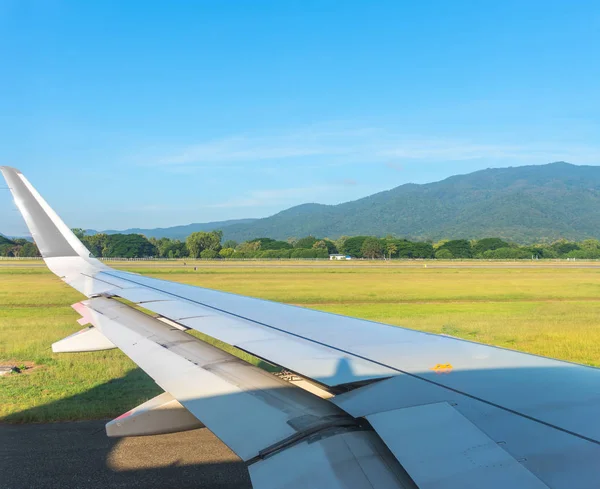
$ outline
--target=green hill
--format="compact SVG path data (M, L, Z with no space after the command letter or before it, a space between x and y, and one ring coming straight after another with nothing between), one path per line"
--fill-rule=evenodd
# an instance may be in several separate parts
M15 243L4 236L0 234L0 246L8 244L12 245Z
M245 219L152 229L133 229L122 231L103 231L109 233L137 233L152 237L166 237L183 239L193 232L220 229L224 232L224 240L232 239L239 241L262 237L284 240L289 237L313 236L335 238L344 235L393 235L415 240L472 239L495 236L522 244L560 239L579 240L600 237L600 166L578 166L563 162L544 165L491 169L451 177L441 181L427 184L407 184L354 201L337 205L303 204L262 219Z
M233 224L224 228L224 239L246 240L257 237L281 239L310 235L334 238L344 235L394 235L407 238L435 240L495 236L522 243L563 238L578 240L591 237L600 239L600 166L578 166L562 162L544 165L481 170L470 174L454 176L438 182L423 185L407 184L351 202L335 205L305 204L288 209L270 217L246 223Z

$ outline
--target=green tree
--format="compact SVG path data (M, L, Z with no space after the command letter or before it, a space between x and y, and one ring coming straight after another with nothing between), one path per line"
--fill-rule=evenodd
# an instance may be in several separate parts
M11 245L7 252L6 256L11 257L18 257L22 256L20 254L22 246L17 244L12 244L14 245Z
M315 258L329 258L329 252L325 249L318 249L313 251L315 251Z
M0 245L13 244L13 241L0 234Z
M238 246L238 242L237 242L234 240L227 240L223 243L222 247L225 248L230 248L234 249Z
M558 254L551 247L547 245L535 245L531 251L533 251L532 255L534 255L540 258L551 259L558 258Z
M577 244L580 249L572 250L566 254L566 258L589 259L596 259L600 258L600 241L595 239L586 239Z
M330 254L337 253L337 249L334 243L330 240L326 239L322 239L322 240L317 241L313 244L312 249L321 249L326 250L328 255Z
M27 242L21 246L20 255L22 257L36 257L40 256L40 253L35 243Z
M299 259L306 258L304 259L316 258L317 256L317 250L302 248L296 248L292 251L291 256L291 258Z
M306 236L308 237L301 238L297 240L294 244L294 248L311 249L316 242L318 241L316 237L310 236Z
M203 259L214 259L218 258L219 254L216 250L212 249L204 249L200 254L200 258Z
M433 244L433 249L437 251L439 249L446 243L450 240L447 239L443 239Z
M364 242L369 236L354 236L346 239L343 243L341 248L338 248L341 253L355 257L362 257L361 249Z
M260 254L260 258L270 259L279 258L280 256L279 254L280 250L270 249L259 252L261 253Z
M292 249L290 258L302 259L327 258L328 254L327 250L323 249L313 249L297 248L293 250Z
M383 254L383 247L382 242L380 239L373 237L367 237L363 242L361 246L361 253L363 257L373 259L381 257Z
M578 244L581 250L591 251L595 251L600 249L600 241L596 239L587 239L585 240L584 240Z
M323 240L326 245L328 252L328 254L331 254L338 253L338 249L334 241L333 241L329 239L323 239Z
M438 249L435 253L435 258L445 260L449 259L453 259L454 257L451 251L446 248L440 248L442 249Z
M190 257L195 258L199 258L200 254L203 250L203 242L200 235L208 234L203 232L196 232L189 235L186 239L186 247L188 251Z
M531 258L531 255L528 250L517 248L519 247L503 247L497 249L485 251L482 255L483 258L490 259L524 259Z
M600 259L600 249L581 249L577 250L570 251L566 256L567 258L584 259Z
M210 232L195 232L189 235L186 240L186 246L190 256L194 258L199 258L203 250L211 250L217 253L221 250L221 245L222 231L212 231Z
M150 257L156 256L156 249L148 240L145 236L138 234L114 234L106 236L106 242L102 256L107 257L133 258Z
M154 245L157 251L157 256L167 258L178 258L184 256L181 251L185 250L185 245L181 241L177 240L173 240L166 237L158 239L154 238L149 238L149 242Z
M327 239L319 239L321 240L315 242L312 246L313 251L314 250L323 250L327 251L327 255L328 257L330 253L336 253L337 251L335 244L331 241Z
M73 228L71 230L79 240L82 240L86 235L86 233L84 229L80 228Z
M396 253L399 258L414 258L414 245L416 244L404 239L401 240L395 240L394 243L396 247Z
M437 249L440 250L445 249L451 252L453 258L472 258L472 251L470 242L468 240L460 239L458 240L451 240L446 242ZM436 255L437 258L437 252Z
M269 238L257 238L248 242L257 242L260 244L259 249L262 250L272 250L289 249L293 249L292 245L285 241L280 241Z
M108 251L108 245L109 235L103 233L99 233L94 235L88 236L84 236L81 240L84 245L90 252L93 256L100 257L109 256L106 254Z
M397 253L398 249L397 245L392 241L388 241L386 244L386 251L387 253L389 258L391 259L391 257Z
M348 236L341 236L341 237L334 241L335 246L339 253L344 253L346 252L342 251L344 249L344 245L346 241L348 238Z
M11 257L20 257L24 243L28 243L27 240L20 239L10 240L0 235L0 256Z
M429 259L434 257L434 249L431 243L423 242L417 242L412 244L412 252L413 258Z
M223 247L219 252L219 256L223 258L231 258L233 257L235 253L235 249L231 247Z
M254 241L250 242L244 242L238 245L236 249L237 252L246 253L246 254L250 253L254 253L260 249L260 242Z
M11 252L14 245L15 244L13 244L9 242L2 242L4 243L0 243L0 256L7 257L12 256Z
M555 242L551 245L552 249L560 256L565 256L569 253L575 250L580 250L578 243L570 242L566 240L560 240Z
M185 243L179 240L168 240L168 242L164 242L161 247L160 252L162 257L171 258L183 258L188 256L188 252Z
M472 253L476 256L485 252L489 250L495 250L501 248L509 247L509 244L499 238L484 238L475 242L475 243L472 247Z

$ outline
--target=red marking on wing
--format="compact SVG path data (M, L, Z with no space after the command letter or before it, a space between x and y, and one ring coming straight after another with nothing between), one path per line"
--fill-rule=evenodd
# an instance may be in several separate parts
M116 418L117 420L120 419L127 417L134 411L132 410L129 411L121 415Z
M93 324L92 318L89 310L87 306L80 302L72 305L71 307L83 317L78 320L79 325Z

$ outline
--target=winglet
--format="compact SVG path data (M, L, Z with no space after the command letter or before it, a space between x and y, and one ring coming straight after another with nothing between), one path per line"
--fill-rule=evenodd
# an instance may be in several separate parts
M19 170L3 165L0 170L4 177L13 196L14 200L26 223L43 257L49 266L48 259L57 258L70 258L81 259L96 267L102 267L101 263L92 258L89 251L66 225ZM54 268L50 267L55 273L59 274Z

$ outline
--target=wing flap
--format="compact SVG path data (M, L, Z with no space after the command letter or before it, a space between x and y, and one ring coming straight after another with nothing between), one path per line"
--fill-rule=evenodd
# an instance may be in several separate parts
M469 395L447 389L414 376L403 374L390 379L381 381L335 397L331 401L353 416L370 418L378 413L393 412L399 409L416 407L430 404L447 403L471 423L497 443L501 443L502 448L551 488L586 489L596 487L596 483L600 478L600 466L594 462L600 459L600 445L596 443L516 413L474 398ZM384 430L377 429L381 436L387 436ZM432 436L428 432L423 436Z
M447 403L436 403L380 413L367 416L368 420L420 489L434 489L443 487L445 489L504 489L508 487L523 489L549 489L541 481L485 434Z
M92 326L83 329L67 337L52 344L52 349L53 353L84 352L98 351L112 349L117 347L109 340L96 328Z
M298 433L300 430L337 416L343 418L348 415L334 405L293 386L278 378L198 340L183 332L176 330L121 303L105 298L95 298L83 303L88 309L93 322L103 333L162 387L211 430L241 458L247 460L257 457L260 451Z
M164 392L111 421L106 424L106 430L107 436L112 437L144 436L185 431L202 428L203 424L168 392Z
M407 489L418 489L407 474L399 466L391 453L374 433L367 431L354 431L338 434L322 439L309 440L253 464L249 468L250 477L254 487L258 489L299 489L316 488L339 489L359 489L363 488L380 489L402 488Z

